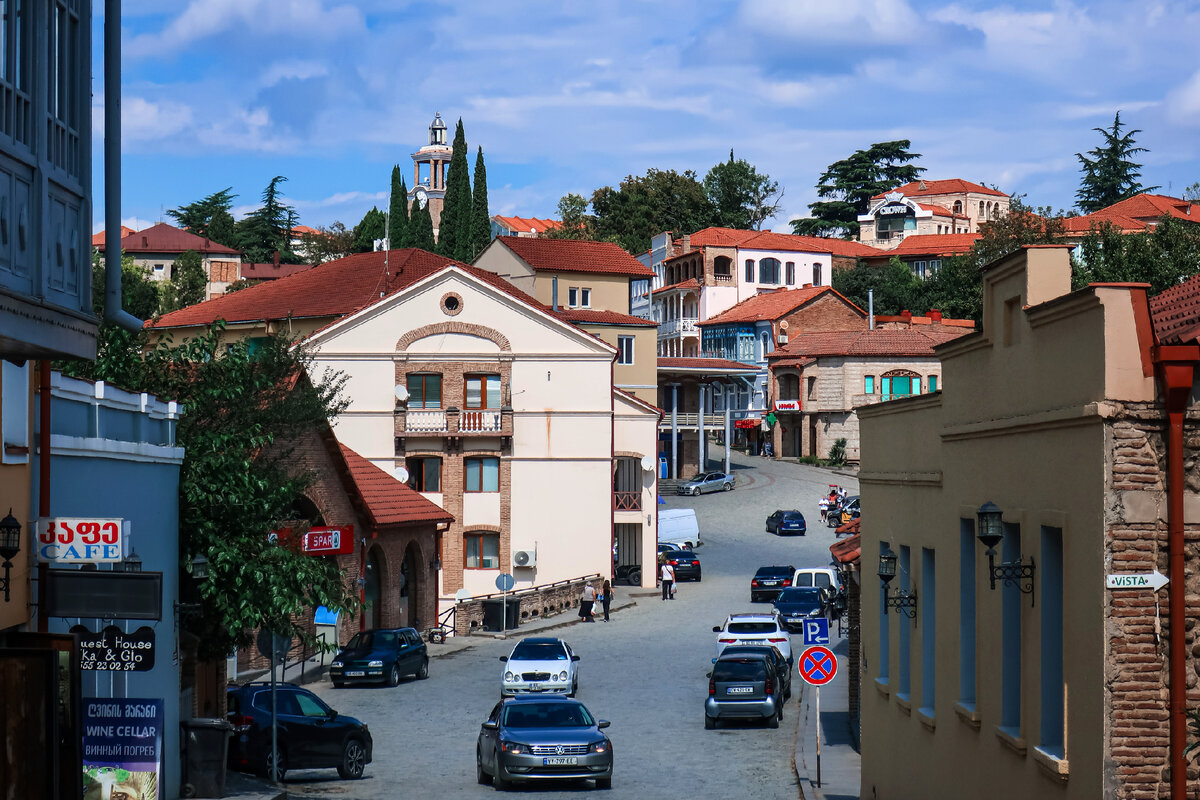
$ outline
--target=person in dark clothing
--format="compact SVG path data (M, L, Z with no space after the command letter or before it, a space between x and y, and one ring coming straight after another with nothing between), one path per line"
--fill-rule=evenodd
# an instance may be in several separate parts
M582 618L583 622L594 623L593 608L596 598L596 589L589 583L585 583L583 589L581 596L579 616Z
M612 588L609 581L605 580L602 586L600 599L602 604L604 619L606 623L610 621L609 617L612 598Z

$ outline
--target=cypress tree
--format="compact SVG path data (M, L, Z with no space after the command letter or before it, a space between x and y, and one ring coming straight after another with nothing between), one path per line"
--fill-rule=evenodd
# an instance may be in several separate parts
M491 224L488 203L486 172L481 146L477 151L477 157L474 169L474 183L472 199L472 210L470 226L472 249L472 258L479 254L491 241Z
M466 152L467 148L462 120L459 117L453 141L451 157L446 176L446 188L438 234L438 253L459 260L469 260L471 256L469 224L471 203L471 191Z
M395 249L404 246L408 225L408 215L407 190L398 164L393 167L391 178L391 192L389 210L389 218L387 234L389 242L389 248Z
M409 235L412 242L409 246L425 250L429 252L435 252L435 247L432 220L428 207L422 208L418 201L414 200L411 209L411 214L409 222Z

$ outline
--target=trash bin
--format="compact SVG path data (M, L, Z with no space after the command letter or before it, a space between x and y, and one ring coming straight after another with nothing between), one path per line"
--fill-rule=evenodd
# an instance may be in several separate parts
M225 720L212 718L194 718L182 722L184 748L182 796L190 798L222 798L225 793L226 771L228 742L234 726Z
M510 630L518 627L520 620L520 602L514 599L509 599L506 605L503 599L487 599L482 601L483 605L483 630L498 632L505 629Z

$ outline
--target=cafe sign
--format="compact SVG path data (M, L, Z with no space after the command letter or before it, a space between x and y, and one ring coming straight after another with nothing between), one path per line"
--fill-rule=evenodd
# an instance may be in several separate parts
M78 625L71 628L70 632L79 635L80 668L85 671L142 672L152 670L155 660L155 633L149 626L143 626L130 633L123 632L118 626L111 625L96 633L92 633L84 626Z
M123 532L125 521L118 518L51 518L39 520L37 550L38 560L50 564L119 563L123 558Z

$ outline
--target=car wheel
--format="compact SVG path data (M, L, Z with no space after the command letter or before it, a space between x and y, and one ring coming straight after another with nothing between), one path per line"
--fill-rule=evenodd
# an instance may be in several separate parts
M722 490L725 491L730 491L734 488L733 487L732 483L724 483L723 486Z
M492 785L492 776L485 771L482 765L482 760L480 751L477 748L477 782L481 785Z
M333 681L332 684L334 689L341 689L345 687L345 683L341 681Z
M418 680L426 680L429 676L429 663L428 658L424 658L419 669L415 674Z
M568 697L574 698L578 691L578 684L576 679L572 685L571 691L568 693Z
M705 717L705 730L712 730L716 728L716 719L711 717L706 714Z
M789 683L785 690L785 701L790 699L792 695L792 689L790 683Z
M272 759L272 755L269 745L263 757L263 767L260 773L269 780L276 783L282 783L287 770L286 750L282 747L278 747L278 759L277 763Z
M366 748L359 739L351 739L346 742L341 761L337 767L338 774L344 779L358 779L362 778L366 763Z
M596 778L596 788L600 790L610 790L612 787L612 777Z
M390 687L396 687L400 683L401 675L398 664L393 664L388 674L386 683Z
M702 573L698 572L695 579L697 582L701 582L702 578Z
M695 497L699 495L700 491L699 492L699 488L693 488L691 491L691 496Z
M632 570L628 573L627 579L630 585L635 585L640 586L642 579L642 574L640 569Z
M779 728L780 720L778 714L774 714L769 718L767 720L767 727L774 729Z
M496 752L495 764L496 762L496 770L493 779L493 786L500 791L508 790L512 785L510 781L503 777L502 772L502 768L499 754Z

